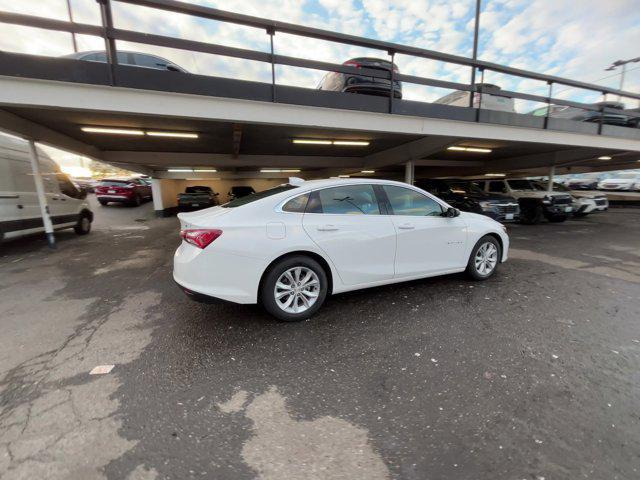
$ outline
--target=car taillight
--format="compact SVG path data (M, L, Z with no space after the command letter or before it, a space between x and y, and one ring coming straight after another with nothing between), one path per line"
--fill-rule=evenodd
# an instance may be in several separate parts
M346 66L351 66L357 68L361 68L361 64L358 63L353 61L347 61L342 64Z
M183 240L199 248L203 249L223 234L222 230L216 229L184 229L186 230L181 230L180 235Z

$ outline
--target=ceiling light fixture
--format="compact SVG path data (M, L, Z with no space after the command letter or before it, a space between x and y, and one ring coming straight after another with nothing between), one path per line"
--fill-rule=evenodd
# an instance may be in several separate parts
M334 140L332 145L345 146L367 146L371 143L367 141L356 141L338 140Z
M452 151L465 151L469 152L486 153L491 153L493 149L491 149L476 147L455 146L451 146L446 149Z
M189 168L170 168L166 170L168 171L166 172L173 173L193 173L193 169Z
M302 170L298 169L288 169L268 168L264 168L259 171L262 173L298 173Z
M217 172L217 169L194 169L193 171L196 173L213 173Z
M503 173L488 173L484 175L487 177L504 177L507 175Z
M130 135L141 136L145 134L142 130L130 129L119 128L97 127L81 127L81 130L88 133L100 133L109 134Z
M602 156L598 157L598 160L610 160L613 158L610 156Z
M309 139L294 139L291 141L295 144L308 144L327 145L331 145L332 141L331 140Z
M342 178L350 178L350 175L340 175L337 177Z
M199 137L197 133L187 132L174 132L152 131L146 131L146 135L150 136L163 137L186 138L193 138L197 139Z
M375 170L361 170L361 173L366 174L371 174L375 173Z

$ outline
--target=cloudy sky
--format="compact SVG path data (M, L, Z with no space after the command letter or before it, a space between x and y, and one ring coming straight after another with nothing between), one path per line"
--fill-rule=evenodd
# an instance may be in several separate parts
M483 0L479 52L481 59L526 69L614 87L619 85L619 71L603 71L612 61L640 56L640 10L638 0ZM474 0L192 0L191 2L222 9L467 56L472 55ZM158 11L113 1L113 7L116 27L266 51L269 47L268 36L260 30ZM159 54L195 73L270 82L270 66L262 63L120 42L120 48ZM0 50L57 56L74 52L69 34L4 25L0 31ZM333 62L363 55L385 57L383 52L282 34L275 36L276 53ZM398 55L396 60L402 73L469 83L469 68ZM66 0L0 0L0 10L67 19ZM277 82L314 88L325 72L289 67L277 67ZM546 93L546 86L540 82L488 73L484 81L528 93ZM71 0L75 21L96 24L101 23L96 0ZM404 84L405 98L430 101L449 93L445 90ZM625 90L640 91L640 63L628 65ZM558 96L584 101L599 101L598 97L580 90L557 87ZM81 50L104 49L103 42L97 38L82 36L78 39ZM517 100L515 109L525 112L536 106Z

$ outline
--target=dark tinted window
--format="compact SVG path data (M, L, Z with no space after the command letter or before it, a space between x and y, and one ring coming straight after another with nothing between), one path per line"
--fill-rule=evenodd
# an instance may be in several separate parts
M186 187L185 192L186 193L212 193L212 189L210 187L204 186L189 186L191 187Z
M347 185L343 186L328 188L314 192L313 191L312 198L306 211L310 213L340 214L357 214L378 215L380 212L376 196L372 185Z
M135 65L149 68L162 69L166 69L168 62L160 58L150 55L134 53L133 58Z
M285 203L281 210L287 212L291 212L304 213L309 198L309 194L307 193L294 198Z
M255 193L253 187L249 186L234 186L232 187L231 188L231 193L236 196L244 196L249 195Z
M489 184L489 192L498 193L507 193L506 186L503 181L490 181Z
M384 185L383 188L387 196L394 215L425 216L440 216L443 210L439 203L432 199L414 190L397 186Z
M508 183L511 189L516 190L535 190L535 188L530 180L508 180Z
M222 205L222 207L227 208L233 208L241 206L282 192L296 188L294 185L285 184L260 192L250 195L235 199Z

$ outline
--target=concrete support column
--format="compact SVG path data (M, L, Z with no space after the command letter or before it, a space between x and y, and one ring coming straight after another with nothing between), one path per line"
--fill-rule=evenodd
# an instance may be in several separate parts
M551 166L549 170L548 179L547 191L552 193L553 189L553 185L555 172L555 166Z
M412 185L414 184L415 176L415 166L413 161L409 161L405 163L405 183Z
M162 216L165 208L163 198L162 184L161 180L156 178L151 178L151 185L153 200L154 210L158 216Z
M39 204L44 227L49 247L52 248L56 248L52 222L50 216L50 211L47 203L44 186L40 172L38 155L34 140L28 140L31 165Z

